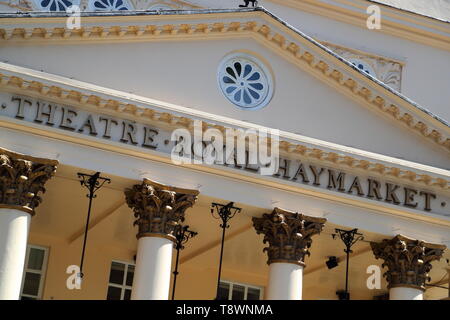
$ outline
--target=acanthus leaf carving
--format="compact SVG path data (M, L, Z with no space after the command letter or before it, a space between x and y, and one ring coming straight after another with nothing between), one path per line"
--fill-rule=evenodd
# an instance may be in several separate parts
M388 288L401 287L408 287L425 290L425 283L431 279L428 274L432 268L431 262L441 259L443 252L446 248L446 245L433 244L418 240L411 239L401 235L398 235L391 239L385 239L380 242L371 242L371 247L376 259L380 258L384 260L382 266L388 269L384 274L388 283Z
M133 209L135 218L134 225L138 225L138 231L137 238L145 236L161 236L174 241L175 239L174 235L175 227L179 224L184 221L185 212L188 208L192 207L197 199L198 191L194 190L175 188L162 185L144 178L143 184L135 184L132 188L125 190L126 201L129 207Z
M270 214L265 214L260 218L253 217L253 224L256 230L257 234L264 234L264 244L269 243L268 247L264 248L264 252L268 252L268 264L276 262L283 262L292 263L305 266L304 260L305 256L310 254L309 249L312 243L312 236L320 233L327 219L306 216L298 213L285 210L276 207Z
M41 194L45 193L46 190L44 186L47 181L54 175L58 162L53 160L35 158L11 152L6 150L0 149L0 206L8 208L16 208L27 212L33 215L35 209L42 201Z

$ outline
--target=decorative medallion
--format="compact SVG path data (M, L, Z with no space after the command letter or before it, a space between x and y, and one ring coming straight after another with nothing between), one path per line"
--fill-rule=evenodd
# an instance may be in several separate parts
M271 79L269 70L262 63L252 56L242 53L236 53L226 57L219 66L218 73L218 80L221 91L228 100L237 106L243 109L259 109L267 105L272 97L273 91L273 85Z
M373 76L393 89L400 92L401 88L402 69L403 67L400 63L386 58L377 56L351 49L327 43L323 44L345 59L352 63L358 68Z

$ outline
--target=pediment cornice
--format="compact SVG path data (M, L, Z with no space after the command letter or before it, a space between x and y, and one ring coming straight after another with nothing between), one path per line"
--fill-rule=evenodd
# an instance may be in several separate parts
M0 63L0 90L32 97L63 104L76 106L91 111L110 114L119 117L148 123L167 129L186 128L192 131L194 124L194 120L201 120L204 124L203 130L210 128L220 129L223 133L226 128L259 129L261 126L180 106L174 105L119 91L105 88L58 76L49 75L32 70ZM372 153L290 133L280 131L280 154L290 159L306 159L326 166L354 172L366 172L373 176L382 177L412 185L416 185L448 194L450 190L450 171Z
M159 14L152 12L143 12L138 15L127 14L115 16L100 14L93 16L82 16L84 28L71 30L65 27L66 17L60 14L37 18L0 18L0 34L5 44L10 43L31 44L37 42L43 44L66 42L86 43L91 42L132 41L191 40L249 37L261 43L298 67L319 79L366 108L379 112L398 125L409 129L445 150L450 152L450 128L449 124L373 77L362 72L352 64L311 38L290 26L264 10L248 9L250 10L215 10L181 11Z

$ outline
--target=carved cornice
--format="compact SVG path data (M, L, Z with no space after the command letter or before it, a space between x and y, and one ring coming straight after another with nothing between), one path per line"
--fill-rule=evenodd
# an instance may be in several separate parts
M449 38L449 32L448 23L439 19L426 16L384 4L380 2L375 3L369 0L360 0L362 1L348 0L320 1L314 0L269 0L275 3L291 7L296 8L302 11L333 19L362 28L366 28L367 18L366 8L372 5L376 5L382 7L382 27L377 31L398 37L446 50L450 51Z
M316 218L278 208L276 208L269 214L263 214L262 218L252 217L253 224L257 234L264 234L264 238L263 242L270 245L263 250L268 253L268 264L279 262L292 263L305 266L304 260L305 256L310 254L309 249L312 243L312 236L320 233L326 220L325 218Z
M401 235L398 235L391 239L384 239L381 243L371 242L371 246L376 259L380 258L384 260L382 267L386 267L389 269L384 274L388 282L388 288L401 287L406 287L419 289L425 291L425 282L430 280L428 274L432 268L431 261L440 260L446 247L445 245L433 244L418 240L411 239Z
M247 15L258 14L268 21L267 24L257 20L228 22L192 23L153 25L123 25L109 26L93 25L71 30L64 27L55 27L51 28L41 27L28 28L24 27L0 28L0 40L26 42L33 41L85 41L89 40L98 41L145 41L167 39L197 38L204 39L211 37L215 39L219 36L230 35L239 36L243 35L252 36L279 51L286 57L302 68L310 71L312 75L339 89L345 94L369 108L379 111L399 124L412 130L450 152L450 127L426 112L421 110L414 104L390 89L380 86L381 81L372 80L366 75L361 73L357 67L350 65L326 51L327 49L319 47L304 35L296 33L291 36L295 32L292 28L281 32L274 26L269 25L272 18L267 17L263 11L242 13Z
M0 208L17 209L34 215L34 210L42 201L40 194L45 192L44 184L55 174L58 161L33 157L15 153L4 149L0 149Z
M32 11L33 9L33 5L32 7L31 1L27 0L10 0L8 1L0 1L0 4L11 7L11 8L18 9L21 11Z
M136 184L130 189L125 190L126 201L129 207L133 209L136 219L133 225L138 225L138 229L137 238L149 236L166 238L172 241L176 241L174 234L175 226L184 221L184 215L186 210L194 205L199 193L197 190L183 189L163 185L144 178L143 184Z
M95 108L97 112L110 111L121 114L125 117L134 117L140 121L151 121L160 123L163 127L178 128L183 127L191 130L194 126L194 117L171 111L160 111L150 105L143 105L135 104L131 101L125 102L114 96L106 97L65 87L34 80L30 80L14 75L8 75L0 73L0 87L8 91L33 96L52 101L59 100L65 104L79 105L90 109ZM366 171L375 176L398 179L409 184L413 183L424 186L439 189L446 192L450 191L450 180L415 171L414 169L407 169L367 159L360 159L348 154L332 151L316 146L309 146L280 136L280 152L292 158L303 157L328 166L337 167L344 170L349 169L358 169ZM203 130L213 128L225 132L227 126L203 119L205 126Z
M339 55L347 60L357 59L362 61L366 63L371 66L375 73L375 77L390 87L399 92L401 91L402 70L403 66L402 64L396 61L357 50L326 42L320 42L324 45Z

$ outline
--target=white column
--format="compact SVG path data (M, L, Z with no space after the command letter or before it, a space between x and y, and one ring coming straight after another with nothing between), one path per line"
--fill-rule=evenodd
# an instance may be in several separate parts
M19 210L13 209L0 208L0 300L18 300L20 297L20 292L23 274L27 243L28 234L30 225L31 214Z
M173 242L167 238L148 236L143 236L138 241L138 248L136 260L136 266L133 283L131 300L168 300L170 284L173 246Z
M389 290L389 299L392 300L423 300L423 292L422 290L408 287L394 287Z
M302 300L302 287L303 267L297 264L289 263L282 263L276 262L269 265L269 280L266 299L271 300Z

